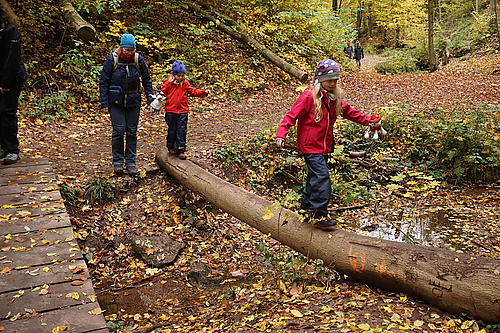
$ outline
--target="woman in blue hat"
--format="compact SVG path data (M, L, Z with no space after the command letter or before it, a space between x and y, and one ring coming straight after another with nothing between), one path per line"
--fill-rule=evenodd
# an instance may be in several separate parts
M137 131L142 100L141 95L141 81L145 92L147 105L151 104L153 92L151 77L144 58L136 52L136 41L134 36L130 34L123 34L118 48L105 59L100 79L100 101L102 111L110 114L112 126L112 164L117 175L123 174L123 165L127 168L129 175L137 174L136 158L137 138Z

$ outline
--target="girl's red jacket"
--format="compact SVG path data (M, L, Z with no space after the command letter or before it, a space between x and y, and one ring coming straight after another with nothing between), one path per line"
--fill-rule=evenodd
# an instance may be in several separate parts
M207 90L197 89L192 87L188 81L189 80L184 80L181 85L176 84L168 79L166 79L163 83L161 90L162 93L168 98L165 102L165 111L167 112L179 114L184 113L188 113L189 111L187 96L198 97L204 97L208 95Z
M314 99L311 87L304 91L285 115L277 130L276 138L286 138L289 128L297 123L297 147L299 151L304 154L327 154L333 151L333 125L337 119L336 112L336 101L332 101L326 96L326 92L323 92L323 101L322 105L323 117L318 123L314 120L315 108ZM358 110L354 109L344 101L342 101L342 117L366 126L369 124L371 117L362 113ZM330 110L325 106L325 101L328 103Z

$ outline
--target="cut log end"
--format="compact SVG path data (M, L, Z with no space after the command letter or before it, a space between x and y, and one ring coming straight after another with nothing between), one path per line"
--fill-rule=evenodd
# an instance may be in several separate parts
M84 42L87 43L93 40L95 36L96 31L95 30L92 26L83 26L85 27L80 27L80 28L77 32L78 37Z

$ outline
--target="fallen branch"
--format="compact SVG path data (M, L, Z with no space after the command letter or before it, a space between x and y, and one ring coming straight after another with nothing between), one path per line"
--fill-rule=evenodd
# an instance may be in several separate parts
M212 22L216 28L222 31L242 43L250 46L256 49L262 56L293 77L297 78L300 82L304 83L308 81L308 74L287 62L285 60L278 56L265 46L253 38L237 31L238 27L233 28L225 24L220 20L208 13L195 3L186 1L188 8L201 18L208 21ZM232 25L236 23L231 20Z
M363 205L359 205L349 206L341 207L329 208L328 211L342 211L349 210L360 209L366 207L366 204L361 204Z
M82 18L69 1L64 1L62 5L62 10L64 18L66 19L76 32L78 37L83 41L87 43L94 39L96 32L95 28L92 25Z

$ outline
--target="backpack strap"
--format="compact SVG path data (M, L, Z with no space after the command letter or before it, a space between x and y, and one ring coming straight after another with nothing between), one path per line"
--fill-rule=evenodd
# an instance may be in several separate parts
M126 64L124 63L119 62L119 59L118 52L114 51L112 54L113 56L113 72L115 71L118 66L118 65L122 65ZM139 55L136 51L134 57L134 64L138 71L140 72L140 68L138 59Z

